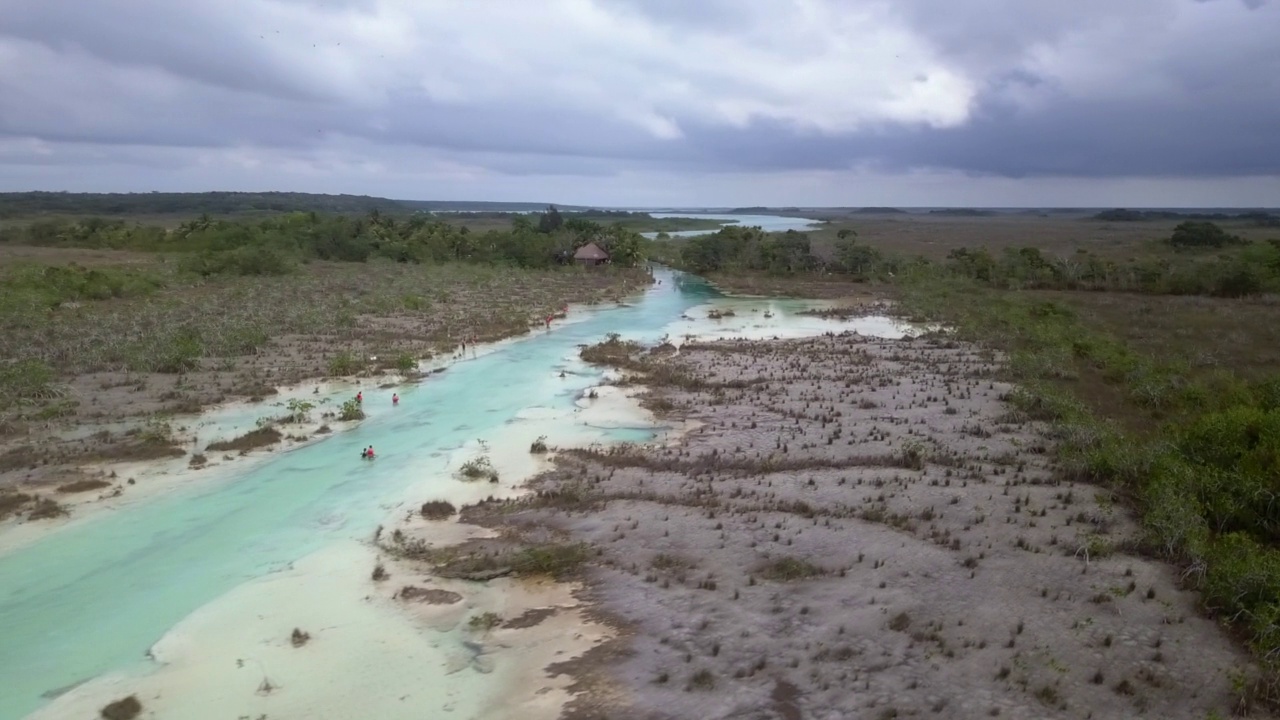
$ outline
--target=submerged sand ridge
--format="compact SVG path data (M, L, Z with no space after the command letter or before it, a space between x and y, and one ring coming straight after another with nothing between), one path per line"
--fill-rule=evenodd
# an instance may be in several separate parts
M999 358L941 337L885 340L848 334L792 341L688 343L671 360L683 373L659 373L654 378L680 378L678 385L652 388L676 415L702 424L674 447L630 446L564 454L554 472L537 479L534 499L468 509L463 518L517 533L553 532L588 544L597 554L582 594L620 629L621 637L560 668L579 679L569 718L787 718L942 717L1201 718L1232 709L1231 674L1251 662L1236 644L1196 610L1194 594L1181 590L1171 567L1126 553L1139 529L1095 487L1059 480L1050 465L1045 431L1001 400L1013 388L997 380Z

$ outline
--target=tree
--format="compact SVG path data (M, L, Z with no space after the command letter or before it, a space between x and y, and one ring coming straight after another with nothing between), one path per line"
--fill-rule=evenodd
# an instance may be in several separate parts
M763 267L759 268L773 273L788 274L811 270L818 264L811 252L810 244L807 234L789 230L784 233L765 237L760 244L760 254Z
M992 282L995 273L996 262L985 248L971 250L966 247L962 247L950 252L947 257L953 268L965 276L987 282Z
M539 217L538 227L538 231L545 234L549 234L555 232L564 226L564 220L554 205L552 205Z
M601 239L601 243L609 254L611 263L626 267L634 267L643 260L643 254L640 235L625 228L619 224L613 224Z
M600 224L594 221L580 217L572 217L565 221L563 225L564 229L573 235L580 245L590 241L604 232L605 228Z
M1246 241L1237 236L1227 233L1219 226L1212 222L1196 221L1186 221L1177 226L1168 241L1172 245L1176 247L1211 247L1215 248L1238 244L1245 244Z
M841 270L850 274L860 281L864 281L869 278L873 270L880 264L882 259L879 252L869 246L857 244L854 238L857 233L850 230L847 235L843 229L841 233L841 241L836 244L836 260Z

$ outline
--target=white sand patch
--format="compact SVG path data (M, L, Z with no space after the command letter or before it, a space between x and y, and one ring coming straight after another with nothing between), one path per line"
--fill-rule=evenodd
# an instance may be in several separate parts
M887 316L871 316L842 319L800 314L803 310L829 307L831 303L821 303L781 300L725 298L689 310L682 317L665 328L668 342L678 346L688 341L794 339L810 337L830 332L839 333L852 331L864 335L892 339L898 339L919 334L923 329Z
M608 630L581 619L567 586L513 581L489 583L435 582L431 585L462 594L462 601L444 606L413 602L411 612L403 612L404 603L390 599L393 590L411 581L402 566L392 566L392 578L376 585L368 578L377 554L370 546L352 541L332 545L295 564L291 569L245 584L186 618L154 646L152 653L160 668L139 678L120 674L100 678L73 690L31 716L32 720L93 717L106 702L136 693L150 716L216 720L245 716L277 718L461 718L554 718L565 698L564 679L546 680L542 668L554 661L573 657L608 635ZM466 619L486 610L510 618L540 607L565 607L550 620L528 629L496 629L484 634L467 626ZM289 639L295 627L309 633L310 641L296 648Z
M509 578L480 583L434 578L420 566L383 557L374 546L352 539L335 542L286 569L242 585L187 617L156 643L151 652L158 666L146 674L115 673L83 684L31 716L32 720L93 716L107 702L135 693L153 716L219 720L229 717L312 718L555 718L568 698L569 677L547 678L546 665L571 659L609 637L611 630L584 617L569 585ZM433 468L422 468L423 480L406 490L403 502L390 506L398 527L438 548L496 534L491 530L449 521L424 521L416 511L422 501L444 499L459 507L486 498L522 495L521 483L549 465L548 455L529 453L529 445L549 428L543 419L523 419L506 425L488 441L467 442ZM585 419L643 427L647 415L628 394L615 388L602 388L607 401L575 412L575 424L556 425L555 442L574 446L604 440L608 433L580 424ZM490 611L508 621L541 607L555 612L531 627L475 630L466 623L471 616ZM458 593L462 601L440 605L392 599L406 585ZM498 483L463 481L456 476L462 462L484 454L501 478ZM392 577L378 584L371 580L372 569L382 562ZM312 637L298 649L289 640L295 626Z

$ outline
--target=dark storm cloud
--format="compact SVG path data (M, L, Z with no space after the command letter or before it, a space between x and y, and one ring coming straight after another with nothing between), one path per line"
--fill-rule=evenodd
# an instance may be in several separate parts
M1021 177L1041 175L1090 176L1219 176L1280 174L1280 143L1275 140L1280 123L1280 107L1261 96L1213 108L1188 108L1172 102L1166 104L1113 102L1094 105L1065 103L1052 106L1052 110L1028 116L1002 104L979 108L969 123L957 128L927 130L892 128L841 137L795 136L782 127L757 126L737 133L705 127L690 135L689 148L698 148L705 163L726 169L734 167L785 169L819 168L837 170L865 164L880 170L895 171L923 167L945 167L974 173Z
M217 87L262 93L281 98L306 98L316 96L272 58L266 36L279 34L280 27L246 28L233 12L220 12L214 7L161 0L125 0L81 3L11 0L3 4L0 35L45 45L54 51L88 53L104 63L161 68L170 73Z
M1264 0L1081 0L1071 3L1027 3L1020 0L868 0L714 1L625 0L609 3L396 2L373 0L241 0L237 2L136 0L0 0L0 138L34 138L66 151L47 163L67 162L88 146L325 149L337 138L389 148L420 147L509 174L604 173L609 168L664 168L680 172L937 168L1006 176L1216 176L1280 174L1280 7Z

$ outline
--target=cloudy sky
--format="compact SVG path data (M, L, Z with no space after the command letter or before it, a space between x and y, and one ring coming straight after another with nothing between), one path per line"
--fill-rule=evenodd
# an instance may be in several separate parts
M359 193L403 198L517 200L620 205L899 205L1280 206L1280 0L0 0L0 190L122 191L244 189Z

